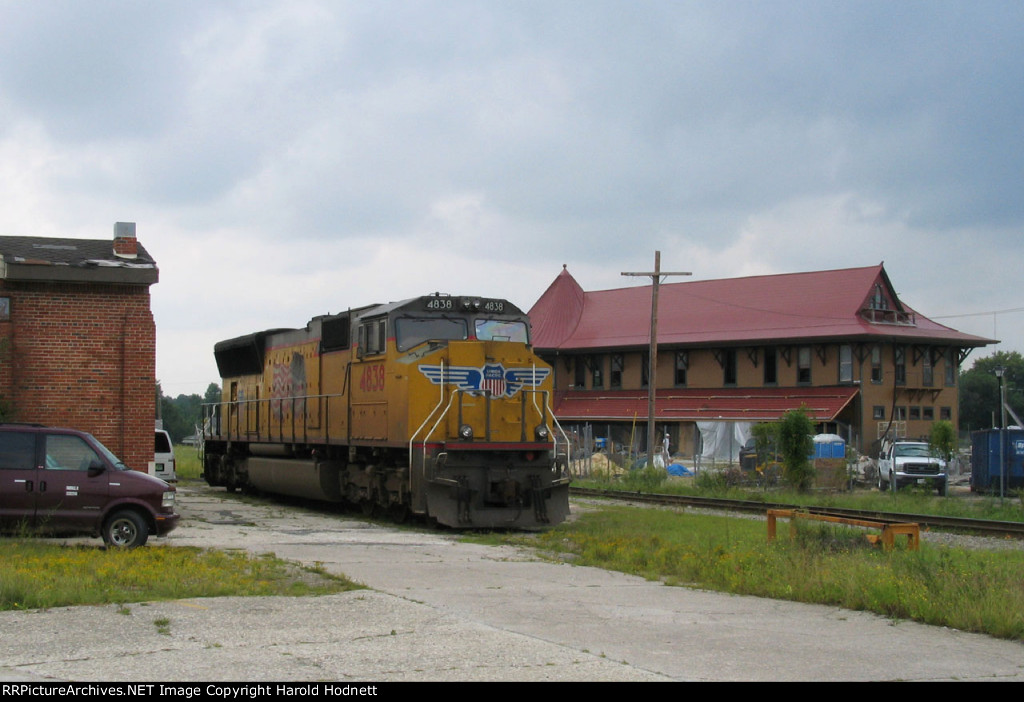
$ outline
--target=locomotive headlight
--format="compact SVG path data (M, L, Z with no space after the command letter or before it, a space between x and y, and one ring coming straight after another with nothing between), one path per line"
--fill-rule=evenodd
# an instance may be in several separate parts
M460 426L458 434L460 438L467 441L473 439L473 428L468 424L464 424Z
M547 426L542 424L535 427L535 436L538 440L543 441L548 440L550 434L549 430Z

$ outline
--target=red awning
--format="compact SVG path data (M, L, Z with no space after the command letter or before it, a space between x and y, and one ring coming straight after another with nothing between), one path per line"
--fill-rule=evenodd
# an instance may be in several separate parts
M774 421L780 419L786 412L803 407L812 421L833 421L858 393L858 387L834 387L781 388L663 389L656 393L656 419L663 422L694 421ZM646 420L648 413L648 394L646 390L629 391L572 391L556 395L554 411L560 421L621 421Z

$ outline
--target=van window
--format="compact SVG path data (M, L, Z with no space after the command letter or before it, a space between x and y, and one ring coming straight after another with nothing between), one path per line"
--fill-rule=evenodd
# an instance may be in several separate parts
M10 432L0 432L0 469L11 470L33 470L35 466L35 435L30 433Z
M46 435L46 446L47 468L51 470L87 470L95 463L103 464L96 453L81 437L70 435Z
M155 447L154 451L156 454L165 453L172 453L172 448L169 440L169 436L166 432L160 431L155 431Z

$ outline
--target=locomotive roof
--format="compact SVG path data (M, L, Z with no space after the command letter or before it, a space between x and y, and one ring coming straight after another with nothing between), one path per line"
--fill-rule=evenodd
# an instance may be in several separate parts
M352 315L356 318L386 314L424 300L437 298L457 300L466 299L500 301L507 305L507 309L504 314L526 315L520 308L504 298L489 298L471 295L454 295L434 293L382 304L372 305L357 311L361 314L355 314L355 309ZM462 312L461 308L449 311L455 313Z

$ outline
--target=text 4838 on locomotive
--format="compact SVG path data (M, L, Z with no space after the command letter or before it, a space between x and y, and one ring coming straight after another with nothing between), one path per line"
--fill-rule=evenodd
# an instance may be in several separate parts
M222 402L204 407L204 476L209 484L233 489L250 486L266 492L361 505L368 514L380 507L399 518L410 513L426 515L452 527L528 527L562 522L568 513L567 443L551 412L552 370L531 351L528 316L506 300L436 294L384 305L375 305L312 319L304 329L274 329L219 342L214 349L223 388Z

